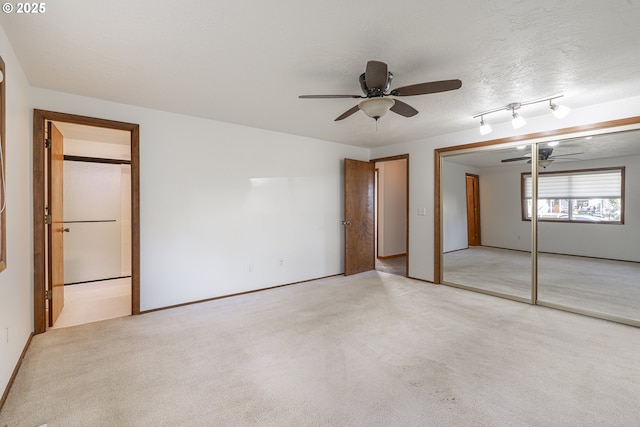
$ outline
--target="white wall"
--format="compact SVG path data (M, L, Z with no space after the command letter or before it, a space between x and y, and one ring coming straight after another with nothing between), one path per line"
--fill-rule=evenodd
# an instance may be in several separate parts
M31 124L32 112L29 107L28 96L29 87L25 76L4 33L0 27L0 53L6 65L6 153L6 177L7 205L6 209L7 269L0 273L0 395L3 393L33 328L32 289L32 221Z
M67 284L114 278L121 276L121 213L122 167L118 164L114 164L74 161L64 161L64 215L65 227L69 229L64 238L64 283Z
M442 196L443 222L442 226L443 234L443 252L448 252L468 248L468 230L467 211L466 188L466 173L479 174L478 170L467 166L461 165L446 160L443 162L441 183L442 187ZM481 218L483 213L481 200ZM482 233L484 238L484 229Z
M131 160L130 145L128 144L106 143L107 142L89 141L64 137L64 154L66 155L92 157L112 159L123 160ZM122 131L128 134L131 132Z
M412 277L432 282L434 275L434 171L434 149L443 147L454 146L563 128L635 116L640 116L640 96L620 100L572 110L571 114L561 121L550 114L534 117L527 117L527 126L515 131L509 121L502 123L492 123L493 132L483 137L479 135L479 125L472 129L380 148L372 149L371 158L379 158L409 153L411 160L409 184L410 194L409 220L410 224L409 249L411 256L409 262L409 273ZM425 209L425 216L419 215L420 209ZM477 122L470 114L469 123ZM421 120L419 115L411 120ZM569 97L566 105L571 106ZM634 185L628 181L627 185Z
M145 310L336 274L343 273L343 230L341 224L343 213L343 157L369 160L369 150L273 132L33 88L31 103L36 108L140 124L141 282L141 309Z
M112 277L123 276L131 276L131 169L130 165L123 164L119 166L121 170L120 177L121 188L120 189L120 215L119 219L120 231L120 247L118 250L120 261L119 273ZM64 155L91 157L122 160L131 160L130 144L111 143L69 138L63 134L64 138ZM126 138L130 138L130 132L124 131L111 130L111 132L121 132L126 134ZM70 283L66 279L64 283ZM67 271L65 267L65 276ZM67 261L66 255L64 260Z
M383 257L404 254L406 253L406 232L407 228L406 211L407 184L406 179L406 159L395 160L375 163L378 170L378 190L379 194L378 205L378 255Z
M625 223L621 225L607 224L563 223L539 222L538 244L540 251L547 252L634 261L640 261L640 192L640 155L621 158L610 158L593 161L554 162L546 171L557 171L619 166L625 166ZM530 221L522 221L520 205L521 198L520 175L527 168L514 166L486 169L481 172L481 201L483 208L482 225L483 241L484 245L513 249L530 250Z
M481 223L482 245L527 251L531 251L531 221L522 221L520 191L520 174L531 166L526 164L482 169L479 173L481 213Z

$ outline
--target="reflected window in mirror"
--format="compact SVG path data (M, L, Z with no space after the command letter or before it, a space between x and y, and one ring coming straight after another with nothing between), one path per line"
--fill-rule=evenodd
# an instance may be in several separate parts
M607 168L563 171L559 172L540 172L538 179L538 221L580 222L585 223L616 224L624 224L624 166L623 167ZM532 212L532 181L530 173L521 173L521 179L523 220L531 220Z

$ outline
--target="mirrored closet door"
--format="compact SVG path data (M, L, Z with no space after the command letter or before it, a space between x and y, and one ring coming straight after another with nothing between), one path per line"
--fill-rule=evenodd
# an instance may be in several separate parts
M622 125L610 128L593 126L594 130L564 133L555 137L547 135L526 140L470 145L461 150L451 149L438 150L439 174L439 196L436 202L440 216L437 236L441 250L437 262L442 283L529 303L547 306L640 326L640 185L640 122L640 118L619 121ZM538 157L535 166L531 159Z
M640 187L635 183L640 183L640 131L636 130L569 139L559 140L553 150L560 154L549 167L538 170L538 299L540 304L565 308L615 320L626 319L640 322Z
M445 283L477 289L500 296L506 296L525 301L531 301L531 232L529 223L521 221L519 199L520 190L520 173L530 170L531 145L511 146L465 152L443 158L441 170L442 220L442 236L443 248L442 265L443 279Z

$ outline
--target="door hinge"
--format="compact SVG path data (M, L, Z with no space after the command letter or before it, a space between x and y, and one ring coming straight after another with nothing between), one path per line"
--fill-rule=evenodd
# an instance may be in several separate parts
M51 148L51 140L52 139L49 138L45 139L45 148Z
M46 289L45 292L45 300L50 300L51 298L51 293L49 289Z
M45 224L49 225L52 224L52 219L51 215L45 215Z

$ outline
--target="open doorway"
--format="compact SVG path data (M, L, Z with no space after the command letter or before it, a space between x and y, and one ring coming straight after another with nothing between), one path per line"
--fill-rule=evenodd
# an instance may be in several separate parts
M373 160L375 167L375 219L376 227L375 246L376 250L375 259L376 270L403 276L408 276L408 205L409 201L408 184L409 177L408 162L408 155L401 155L392 157Z
M49 327L76 324L139 313L139 125L40 110L34 111L34 333L42 333ZM75 319L65 319L65 300L70 303L67 312L78 311ZM117 300L120 307L114 312L109 305ZM71 182L72 186L64 186L65 174ZM64 214L64 206L70 208L69 216ZM65 265L70 272L64 275ZM67 150L63 149L66 136Z
M131 142L130 131L51 121L51 126L56 128L62 137L63 145L63 178L62 183L64 245L63 252L63 269L64 303L58 315L53 317L50 327L60 328L131 315Z

